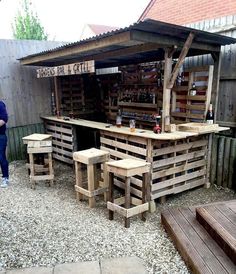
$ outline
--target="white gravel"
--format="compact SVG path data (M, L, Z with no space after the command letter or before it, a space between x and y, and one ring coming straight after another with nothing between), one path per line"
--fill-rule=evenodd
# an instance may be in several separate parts
M207 190L202 188L190 191L168 198L167 203L163 206L158 205L158 211L148 215L147 222L143 222L137 217L131 219L131 227L126 229L122 218L116 214L114 221L109 221L105 204L101 199L97 204L96 208L90 209L87 202L76 202L73 185L75 180L74 173L71 167L56 162L54 166L57 184L50 188L43 182L37 185L35 190L30 189L28 174L24 162L18 161L10 164L11 184L8 189L0 189L0 268L17 268L35 266L50 266L58 263L97 260L101 258L108 258L126 256L137 256L144 260L149 273L190 273L160 224L160 209L170 206L176 206L200 204L214 201L236 199L234 192L213 187Z

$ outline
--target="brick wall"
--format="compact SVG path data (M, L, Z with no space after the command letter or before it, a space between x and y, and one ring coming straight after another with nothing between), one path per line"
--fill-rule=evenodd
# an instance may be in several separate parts
M200 21L205 19L209 19L216 18L223 16L236 14L236 0L155 0L157 1L152 1L152 5L144 11L139 20L144 20L145 18L149 18L161 21L177 24L181 25Z

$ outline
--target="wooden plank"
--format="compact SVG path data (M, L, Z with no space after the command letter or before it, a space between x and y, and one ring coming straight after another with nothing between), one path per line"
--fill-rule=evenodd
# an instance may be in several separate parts
M127 218L134 216L147 211L149 210L149 204L147 203L143 203L145 204L138 205L134 207L128 209L127 212Z
M229 162L229 172L228 187L231 188L233 187L234 189L236 186L236 174L235 170L236 160L236 139L231 139L230 151Z
M196 141L182 144L178 144L174 146L170 146L163 148L153 150L153 157L162 155L167 154L173 153L174 152L178 152L189 149L194 148L205 146L209 143L208 142L207 140L198 140Z
M206 165L206 161L204 158L203 160L195 161L192 163L186 163L182 165L175 167L170 168L155 172L156 171L154 171L152 176L153 180L163 177L171 175L177 173L185 171L191 169L201 167L205 167Z
M151 197L152 200L168 195L172 194L176 194L193 188L200 186L205 184L205 178L201 179L194 180L185 184L180 186L176 186L167 190L162 190L159 192L152 192Z
M205 150L201 150L193 152L187 154L181 155L174 157L172 157L156 161L153 162L153 168L156 168L180 162L196 158L200 157L205 156L206 152Z
M187 113L181 112L172 112L171 115L175 117L182 117L186 118L199 119L204 119L204 114Z
M116 132L111 132L101 131L101 136L108 139L109 138L111 137L116 138L123 140L129 140L127 141L132 142L140 144L145 145L147 144L147 140L145 138L134 136L128 135L128 136L124 134L114 133Z
M68 164L73 164L72 156L71 158L64 157L63 155L59 155L55 153L53 153L53 158L57 159Z
M224 153L223 170L222 186L225 188L228 187L229 171L229 164L230 156L229 158L230 152L230 145L231 139L226 137L225 140Z
M206 168L203 168L203 169L189 173L179 176L176 177L172 179L166 180L165 181L153 184L151 188L152 192L172 186L182 182L184 182L191 179L202 176L206 174Z
M60 146L58 147L66 148L72 151L73 151L73 144L69 144L62 141L53 140L53 143L54 147Z
M163 93L163 101L162 122L162 126L165 132L165 127L170 124L170 103L171 89L172 87L169 88L168 85L171 78L172 64L172 59L173 51L171 55L170 53L171 49L169 48L165 50L165 61L164 74Z
M54 175L53 174L51 175L30 175L30 179L35 181L48 180L53 180L54 179Z
M222 205L218 205L214 206L213 205L211 206L201 207L196 209L196 215L197 219L205 228L208 232L213 238L221 247L236 265L236 226L225 217L218 209L218 207L222 207ZM236 217L235 212L234 214L234 222Z
M49 125L47 123L46 128L47 130L51 130L57 132L65 133L69 135L72 135L72 128L70 128L70 129L59 126L53 125L55 126Z
M208 267L203 259L195 248L195 246L191 241L189 237L183 232L183 228L181 226L176 220L170 210L167 210L161 213L161 220L164 227L167 232L173 241L178 250L183 258L185 262L193 273L212 274L211 270ZM190 227L189 226L188 230L191 228L191 232L193 233L193 229Z
M218 154L217 163L217 179L216 181L218 186L222 186L223 172L224 155L224 147L225 139L224 137L220 137L219 140Z
M101 140L102 145L107 145L120 148L133 153L138 154L145 156L146 156L146 149L138 147L138 146L131 145L123 143L118 141L107 139L103 137L100 137L100 142Z
M60 154L71 157L72 159L72 156L73 152L71 151L69 151L56 147L53 146L53 151L56 155L56 153L59 154Z
M213 254L214 254L217 259L227 272L228 273L233 273L235 270L235 266L233 263L224 252L218 245L205 230L202 225L199 224L195 217L195 208L193 211L189 208L181 208L181 212L192 226L194 227L194 229L198 235L204 242L207 246L211 252Z
M129 155L130 154L122 153L123 152L116 151L113 149L108 148L101 145L100 149L101 149L110 153L110 155L114 156L120 159L137 159L137 157Z
M64 135L62 134L57 133L49 131L46 132L49 132L53 137L53 141L54 143L54 138L61 140L72 142L73 141L73 137Z

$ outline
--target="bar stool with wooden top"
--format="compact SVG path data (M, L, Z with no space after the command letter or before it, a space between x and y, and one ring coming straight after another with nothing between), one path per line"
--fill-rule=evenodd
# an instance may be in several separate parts
M84 196L88 197L89 201L89 208L95 207L95 197L103 193L105 198L108 191L108 187L105 183L105 181L100 183L104 184L100 188L99 184L99 176L97 168L97 164L105 164L105 162L109 161L109 152L94 148L90 148L90 149L79 151L73 153L73 159L75 163L76 182L75 187L77 198L78 200L82 200ZM87 186L85 186L85 182L83 182L82 175L82 164L87 165Z
M47 135L45 140L45 136L38 134L34 134L36 135L31 135L24 138L24 143L27 143L27 152L29 156L30 179L32 189L35 189L35 185L36 181L46 180L50 182L50 185L53 185L54 175L52 160L52 143L51 136ZM36 165L34 161L34 156L39 154L43 154L43 157L46 153L48 157L48 161L47 166L40 165ZM49 173L47 174L43 174L42 176L42 173Z
M149 180L150 176L150 164L144 161L133 159L124 159L106 163L106 169L108 177L109 183L109 200L107 203L107 207L109 211L109 219L113 220L115 211L125 217L125 226L126 228L130 227L130 217L141 214L141 218L144 222L146 219L146 213L149 209L149 204L147 200L147 196ZM141 188L142 194L142 200L131 196L131 177L136 175L142 175L142 184ZM124 184L125 190L125 196L120 198L114 199L114 175L124 176L125 180Z

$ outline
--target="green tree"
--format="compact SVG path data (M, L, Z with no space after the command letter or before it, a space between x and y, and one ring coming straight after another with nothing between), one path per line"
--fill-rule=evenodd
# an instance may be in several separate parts
M13 33L13 37L16 39L22 39L43 40L47 40L48 36L45 32L44 28L41 24L37 14L30 9L30 5L28 0L23 0L21 4L21 11L18 10L18 11L17 15L14 20L14 24L12 26Z

